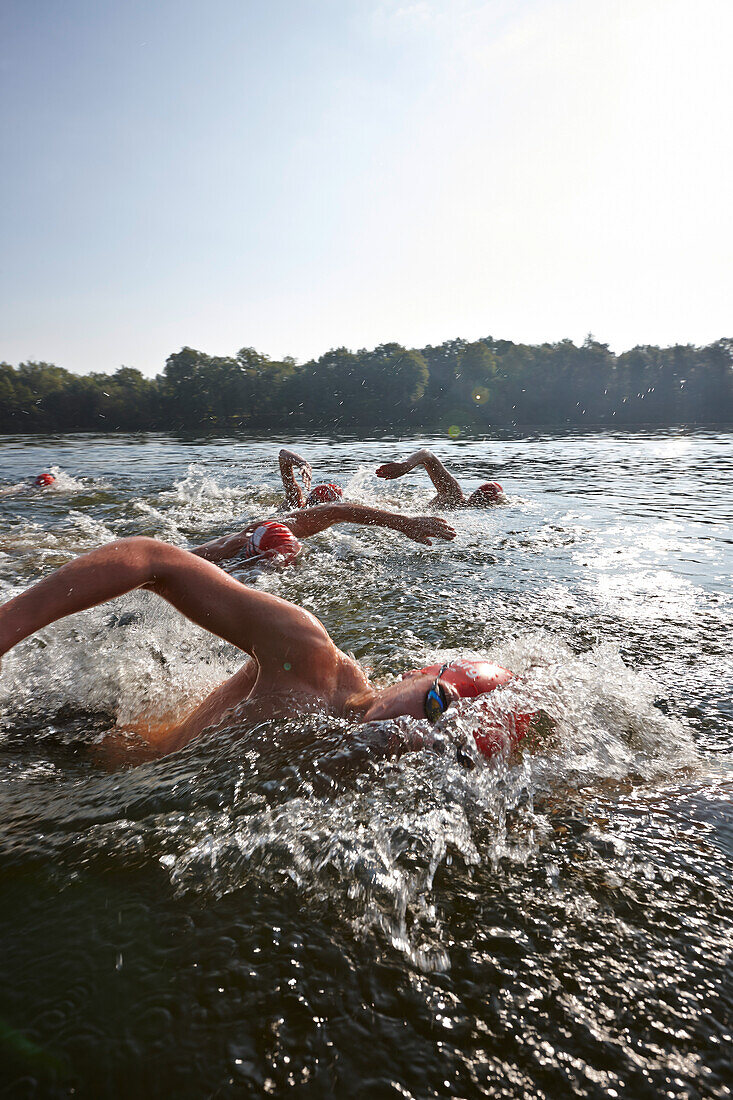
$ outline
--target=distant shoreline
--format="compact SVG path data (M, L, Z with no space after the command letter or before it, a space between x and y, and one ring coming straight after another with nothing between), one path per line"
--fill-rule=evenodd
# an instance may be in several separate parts
M393 343L353 352L341 347L302 365L289 358L276 362L248 347L229 357L217 357L188 347L168 357L163 373L150 380L134 368L122 367L113 374L78 375L49 363L0 364L0 434L17 435L137 432L189 432L276 431L287 436L317 431L444 432L455 438L464 432L515 433L523 429L626 430L733 425L733 339L722 339L708 346L638 347L617 356L590 336L580 347L567 340L552 344L520 345L490 337L470 343L459 339L415 350Z

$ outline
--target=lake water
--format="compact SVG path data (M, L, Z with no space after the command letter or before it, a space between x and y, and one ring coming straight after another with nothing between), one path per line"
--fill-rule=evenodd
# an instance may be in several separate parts
M432 494L422 471L390 484L373 477L377 463L431 445L470 490L488 477L504 484L506 505L454 514L457 541L427 549L386 531L343 527L309 540L296 568L247 580L314 610L339 644L381 678L464 652L486 654L522 675L511 699L549 710L557 731L532 749L466 770L449 747L479 720L469 706L448 713L442 724L449 750L378 762L360 759L348 722L314 716L226 730L152 763L109 765L117 729L136 716L181 712L241 664L241 654L186 622L152 595L139 593L51 626L6 656L0 676L0 1095L16 1097L415 1097L730 1097L733 1078L733 669L730 640L733 623L733 435L714 432L491 439L299 439L293 444L313 462L316 480L338 480L353 499L419 513ZM0 600L73 556L121 535L152 534L185 547L272 512L280 498L276 456L285 439L74 436L0 439ZM59 475L50 490L29 489L27 479L50 467Z

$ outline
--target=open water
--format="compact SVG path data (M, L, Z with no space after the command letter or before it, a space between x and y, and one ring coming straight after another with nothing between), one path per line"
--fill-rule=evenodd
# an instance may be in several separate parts
M540 704L555 717L557 732L519 755L464 769L450 746L478 720L468 704L442 720L448 751L370 762L347 723L316 716L225 730L165 759L135 764L118 731L135 716L180 712L241 664L241 654L189 624L150 594L134 594L46 629L4 658L0 684L0 1095L12 1097L435 1097L729 1097L733 1086L733 669L730 640L733 623L733 436L715 432L446 440L298 439L319 480L339 480L353 499L419 512L432 493L422 471L390 484L374 478L375 465L427 442L470 489L486 478L502 481L509 500L503 507L454 514L457 541L427 549L386 531L341 528L309 540L296 568L247 578L318 613L338 644L385 678L445 656L484 653L524 676L497 708ZM279 499L276 454L284 439L73 436L0 440L0 600L77 554L121 535L148 534L188 546L272 511ZM58 474L54 488L34 491L25 480L50 467Z

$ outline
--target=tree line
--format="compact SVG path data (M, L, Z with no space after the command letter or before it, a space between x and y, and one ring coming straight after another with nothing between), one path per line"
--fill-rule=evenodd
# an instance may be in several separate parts
M354 429L448 428L498 430L522 426L622 427L691 424L729 424L733 422L733 339L722 339L706 347L681 345L665 348L642 345L617 356L590 335L580 347L569 340L533 346L488 338L473 342L457 339L419 349L408 349L394 342L356 351L340 347L301 365L289 356L278 362L248 347L229 357L214 356L186 347L168 357L163 373L151 379L124 365L112 374L94 373L81 376L46 362L0 363L0 433L239 429L295 431Z

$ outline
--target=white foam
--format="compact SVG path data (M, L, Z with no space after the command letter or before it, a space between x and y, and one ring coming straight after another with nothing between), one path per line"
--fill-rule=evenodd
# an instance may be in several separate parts
M147 593L135 593L52 624L5 655L0 683L0 712L7 723L34 715L48 715L67 705L80 710L109 711L120 726L137 721L179 717L242 664L243 654L187 621L156 597Z
M96 479L93 480L85 477L75 477L58 466L52 466L48 469L56 479L52 485L43 488L42 492L63 493L68 493L82 491L88 491L91 484L95 488L103 487L103 483Z

